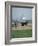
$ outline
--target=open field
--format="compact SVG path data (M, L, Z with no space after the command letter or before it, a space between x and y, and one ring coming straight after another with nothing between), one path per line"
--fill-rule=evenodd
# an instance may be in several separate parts
M19 38L28 37L32 37L32 26L30 25L31 26L26 25L28 26L24 26L12 27L11 36L11 38Z
M32 37L32 29L28 29L24 30L13 30L11 33L11 38L17 38L28 37Z

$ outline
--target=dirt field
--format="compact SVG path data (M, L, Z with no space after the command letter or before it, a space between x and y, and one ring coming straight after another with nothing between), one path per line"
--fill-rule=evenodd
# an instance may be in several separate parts
M12 27L12 30L23 30L28 29L32 29L32 25L28 25L26 26L22 26Z

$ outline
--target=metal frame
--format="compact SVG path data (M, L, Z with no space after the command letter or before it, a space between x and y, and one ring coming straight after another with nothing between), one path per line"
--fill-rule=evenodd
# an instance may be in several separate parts
M7 1L7 2L5 2L5 44L22 44L22 43L34 43L37 42L37 4L36 3L28 3L26 2L26 3L25 2L12 2L12 1ZM21 6L21 7L25 7L26 4L26 7L32 7L35 6L35 40L34 41L20 41L20 42L12 42L12 43L9 42L10 41L10 30L11 30L11 6ZM32 4L33 6L31 6ZM27 5L28 5L28 6ZM30 6L29 6L30 5Z

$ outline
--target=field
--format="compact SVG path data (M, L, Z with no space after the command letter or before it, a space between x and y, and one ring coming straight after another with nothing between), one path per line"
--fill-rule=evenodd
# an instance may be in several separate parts
M21 26L17 27L12 27L11 36L11 38L19 38L28 37L32 37L32 26Z

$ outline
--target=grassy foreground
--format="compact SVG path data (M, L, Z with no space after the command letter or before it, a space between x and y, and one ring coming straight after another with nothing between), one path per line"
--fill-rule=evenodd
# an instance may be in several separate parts
M28 37L32 37L32 29L28 29L24 30L13 30L11 33L11 38L21 38Z

